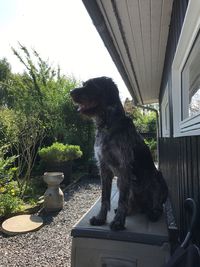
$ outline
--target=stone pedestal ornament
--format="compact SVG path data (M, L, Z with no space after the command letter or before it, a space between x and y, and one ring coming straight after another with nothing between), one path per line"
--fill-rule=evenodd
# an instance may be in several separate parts
M44 195L44 208L46 212L53 212L60 211L62 208L63 210L64 200L64 195L62 191L59 187L64 178L64 174L61 172L45 172L43 178L46 183L47 183L48 187Z

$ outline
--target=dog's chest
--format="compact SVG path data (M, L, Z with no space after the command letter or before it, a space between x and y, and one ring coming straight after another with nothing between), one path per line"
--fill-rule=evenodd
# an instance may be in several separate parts
M97 132L96 136L94 149L95 153L95 156L97 160L101 160L102 158L106 156L107 147L108 143L107 140L107 136L104 132L100 131L102 132Z
M114 159L113 156L113 150L112 141L110 140L110 136L108 132L101 131L96 134L95 144L94 148L95 154L96 159L100 162L103 161L110 165L115 165Z

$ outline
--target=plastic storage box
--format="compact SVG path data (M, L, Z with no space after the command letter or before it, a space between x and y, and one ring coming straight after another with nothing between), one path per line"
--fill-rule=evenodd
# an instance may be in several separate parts
M167 260L169 258L170 252L168 237L168 232L164 217L164 216L157 222L151 222L142 214L137 214L132 216L128 216L126 220L126 229L122 231L114 232L109 229L109 222L111 222L114 216L114 210L117 206L118 198L118 192L115 184L113 184L111 200L112 205L111 210L108 214L107 224L103 226L91 226L88 220L98 212L100 205L100 198L95 204L82 218L73 228L71 233L72 237L72 253L71 257L72 263L72 267L161 267Z

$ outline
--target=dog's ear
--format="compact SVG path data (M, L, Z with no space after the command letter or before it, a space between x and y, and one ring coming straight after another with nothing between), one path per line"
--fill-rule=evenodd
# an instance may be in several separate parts
M107 104L110 106L117 106L122 107L121 101L119 95L119 91L117 86L113 81L112 79L108 78L107 83L106 90L106 94Z
M119 96L119 91L116 84L114 83L112 79L104 76L102 77L100 77L91 79L84 83L84 86L90 85L91 84L93 88L97 91L99 96L101 99L103 105L107 107L108 106L118 106L122 111L123 107Z

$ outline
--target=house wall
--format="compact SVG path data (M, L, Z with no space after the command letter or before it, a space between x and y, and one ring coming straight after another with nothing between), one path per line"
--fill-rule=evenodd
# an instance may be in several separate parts
M159 141L160 143L160 168L168 184L171 199L177 223L180 230L180 236L183 240L188 226L188 218L184 208L184 200L188 197L193 197L196 201L200 203L200 136L193 136L173 138L173 129L172 94L171 71L172 64L180 34L185 14L187 8L188 0L175 0L173 4L173 8L170 27L164 68L160 93L160 103L161 105L165 89L168 83L169 101L170 137L161 137ZM196 233L197 242L200 243L200 238Z

